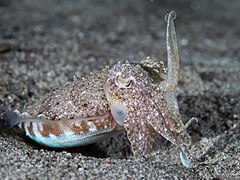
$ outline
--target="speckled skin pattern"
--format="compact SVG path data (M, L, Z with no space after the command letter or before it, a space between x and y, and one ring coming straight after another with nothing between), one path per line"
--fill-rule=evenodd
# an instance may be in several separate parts
M109 106L103 90L103 87L108 77L108 70L107 69L95 74L91 74L86 78L79 79L75 80L72 84L68 84L61 88L55 90L46 95L43 99L37 101L32 105L27 107L27 110L26 110L31 117L35 117L40 115L44 115L44 118L51 120L70 119L76 118L77 116L88 117L92 117L98 115L102 115L110 112Z
M107 80L108 71L107 68L96 74L91 74L86 78L78 79L73 82L55 90L48 94L42 99L27 107L26 112L21 114L30 119L22 124L21 126L29 137L41 144L52 147L59 148L79 146L93 143L107 136L109 132L114 132L124 129L119 127L112 117L110 111L109 105L104 92L104 85ZM57 141L54 139L63 139ZM38 122L32 122L30 121L37 121Z
M157 62L149 59L144 60L139 63L119 62L111 68L107 68L98 73L91 74L86 78L76 80L72 83L53 91L40 100L27 108L26 112L22 113L20 118L12 117L12 126L16 125L25 130L26 135L35 141L46 146L60 148L78 146L93 143L109 135L120 130L126 130L135 157L142 156L151 152L156 133L160 134L180 149L181 153L180 156L183 163L186 167L192 167L188 158L189 154L188 147L191 143L190 137L186 130L194 118L190 119L185 126L181 120L177 100L174 94L178 81L180 65L174 25L173 21L177 15L172 10L166 17L167 24L166 41L168 60L168 70L161 61Z
M154 67L158 67L160 70L159 78L164 75L165 66L161 63L150 60L146 60L138 64L132 64L128 62L123 63L119 62L108 71L107 69L95 74L92 74L86 78L75 80L72 84L68 84L61 88L55 90L48 94L42 99L27 107L26 113L23 113L24 116L40 118L44 123L45 119L55 121L57 122L50 125L46 122L41 132L39 127L38 129L42 136L47 137L50 133L57 136L62 134L64 131L57 127L60 122L68 119L70 120L79 117L83 117L79 126L75 125L77 121L71 126L70 130L77 134L81 132L87 133L89 128L88 121L82 121L86 118L108 115L108 118L104 118L106 123L107 121L111 122L112 131L117 125L113 118L111 117L110 106L112 102L117 101L126 107L128 111L128 114L124 122L124 128L126 130L135 156L142 156L150 152L155 138L155 133L157 132L177 146L180 147L182 142L178 133L174 132L171 128L175 122L180 123L177 125L183 127L183 126L176 111L167 100L168 93L164 92L158 87L158 83L153 80L154 76L149 74L149 70L154 71ZM117 72L121 72L123 78L134 77L136 81L132 88L118 88L115 82ZM32 129L32 123L30 123L28 128L31 135L35 135ZM91 120L96 126L98 124ZM101 122L98 127L101 128Z
M143 69L145 64L150 64L157 66L162 64L149 60L145 60L147 61L142 61L142 64L119 63L114 66L110 71L110 77L108 81L108 88L107 90L110 102L116 101L120 103L127 108L128 114L124 122L124 128L125 128L135 156L142 156L150 152L151 152L153 141L154 143L156 133L160 133L164 137L179 148L181 145L190 144L190 139L189 135L185 132L180 134L173 130L174 127L178 129L183 128L184 126L180 119L180 115L178 114L178 110L168 101L175 101L174 97L170 97L169 92L165 92L160 89L158 83L154 81L147 71ZM121 72L122 76L127 78L131 76L135 77L136 81L132 88L120 88L116 85L115 81L116 73ZM183 138L183 134L186 136Z

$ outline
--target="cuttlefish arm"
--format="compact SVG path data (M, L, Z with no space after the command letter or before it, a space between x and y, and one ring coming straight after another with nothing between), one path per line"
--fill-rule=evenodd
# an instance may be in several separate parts
M162 116L156 117L152 116L152 117L148 119L149 124L160 134L166 139L176 146L181 150L180 153L180 158L182 162L185 167L190 168L192 167L192 164L189 158L190 154L188 150L188 146L190 142L191 143L190 137L186 131L180 134L177 133L170 130L168 126L163 120L161 117Z
M144 117L139 117L137 114L137 112L131 112L131 115L127 115L125 118L124 122L124 129L126 130L128 139L130 141L131 145L132 151L135 157L140 157L145 155L151 152L153 144L153 143L155 140L156 131L150 126ZM124 108L124 106L121 107Z
M124 127L127 133L127 136L131 144L131 146L133 153L135 157L140 157L150 153L152 151L152 147L155 140L156 131L147 123L146 119L141 118L139 119L135 117L130 117L126 119L124 123Z
M128 140L130 141L132 150L135 157L137 157L145 155L151 152L155 136L155 130L147 123L146 119L137 116L137 112L131 112L130 116L129 113L127 109L123 103L116 101L112 101L110 108L111 108L111 113L114 119L120 126L124 126L125 131L126 129Z
M173 11L170 12L170 13L166 15L167 26L166 35L167 56L167 62L168 66L167 75L166 79L160 83L159 87L163 90L161 91L173 91L175 90L178 83L179 77L180 63L178 51L177 41L174 23L174 21L173 21L176 17L176 13Z

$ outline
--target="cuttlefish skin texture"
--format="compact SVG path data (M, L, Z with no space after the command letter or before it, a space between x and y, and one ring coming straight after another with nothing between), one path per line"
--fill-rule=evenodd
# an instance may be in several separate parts
M43 98L27 108L25 113L11 113L7 108L6 111L9 125L12 127L16 125L20 128L24 130L25 134L35 141L42 145L57 148L64 148L89 144L93 143L114 133L119 131L126 130L128 138L130 142L134 156L138 157L152 152L152 146L155 141L155 135L158 133L175 145L180 151L180 157L184 166L191 168L188 149L191 144L191 139L186 130L192 121L197 119L192 117L184 126L181 120L177 100L174 93L178 82L180 66L176 36L174 25L175 12L171 11L167 16L166 47L167 45L167 67L160 61L155 61L148 59L144 60L139 63L119 62L111 68L107 68L95 74L91 73L87 78L78 79L73 82L51 92Z

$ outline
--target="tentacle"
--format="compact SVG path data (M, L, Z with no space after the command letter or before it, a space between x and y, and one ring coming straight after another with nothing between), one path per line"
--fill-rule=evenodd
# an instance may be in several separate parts
M164 81L159 84L160 88L164 91L174 91L177 85L179 77L179 72L180 66L178 50L176 34L173 20L176 18L176 13L173 11L170 12L170 13L166 15L167 17L167 29L166 36L167 56L167 60L168 66L167 77Z
M189 158L190 157L189 153L184 146L181 147L182 151L180 153L180 158L183 164L186 168L192 168L192 164Z
M192 117L185 125L182 123L181 117L179 111L178 103L174 92L166 92L166 98L167 104L169 108L172 115L170 116L172 117L171 120L167 120L170 128L171 128L171 130L175 132L180 134L181 133L185 131L191 124L194 121L198 122L197 118L196 117Z
M154 140L155 140L156 131L150 125L146 120L147 119L134 119L134 117L128 117L124 122L124 127L127 133L128 139L130 141L133 153L135 157L140 157L145 155L151 152Z

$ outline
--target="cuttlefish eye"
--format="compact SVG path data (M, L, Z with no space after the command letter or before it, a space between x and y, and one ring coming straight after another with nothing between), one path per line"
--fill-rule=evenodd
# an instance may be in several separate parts
M133 76L127 77L129 78L124 78L121 76L121 72L120 72L116 74L115 83L118 87L123 88L131 88L135 85L136 81L134 77Z

